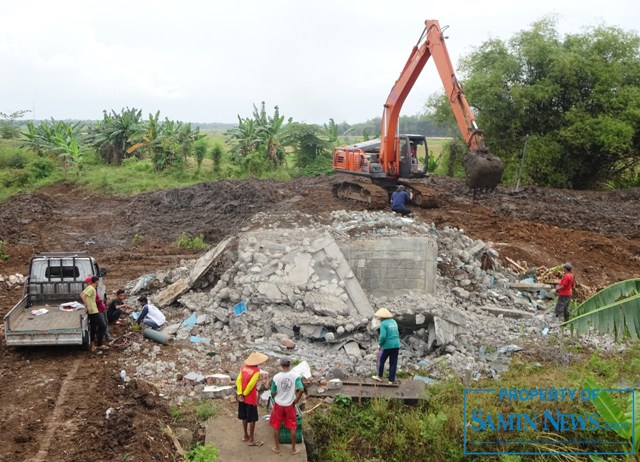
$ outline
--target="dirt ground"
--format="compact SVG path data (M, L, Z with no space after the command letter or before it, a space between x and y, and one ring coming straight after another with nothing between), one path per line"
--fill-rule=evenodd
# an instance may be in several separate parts
M202 234L210 245L240 231L255 213L294 211L316 215L339 209L361 210L361 205L336 201L331 195L331 185L337 178L303 178L287 183L272 181L224 181L127 197L99 196L62 184L30 194L13 197L0 205L0 236L11 259L0 262L0 274L27 273L30 255L42 251L88 251L110 270L106 281L111 292L143 274L177 266L182 259L193 258L198 254L171 246L183 231L193 236ZM0 462L22 460L42 461L131 460L140 461L175 460L173 444L159 429L170 420L164 399L148 384L136 381L124 387L117 374L120 369L117 350L98 355L71 348L7 349L2 338L0 352ZM534 265L553 266L570 260L574 265L577 282L597 289L616 281L640 275L640 189L612 192L582 192L528 188L515 193L512 188L502 188L474 203L462 181L443 178L426 179L438 198L440 208L416 210L420 217L439 226L454 226L465 230L470 237L492 242L504 264L504 257ZM4 316L22 295L20 287L9 290L0 282L0 315ZM108 408L114 408L109 419L105 419Z

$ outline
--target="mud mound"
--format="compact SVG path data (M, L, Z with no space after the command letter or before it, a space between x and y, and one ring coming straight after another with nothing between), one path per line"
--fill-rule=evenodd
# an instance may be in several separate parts
M176 239L183 231L193 236L203 234L206 242L217 242L227 235L236 233L246 224L249 218L259 212L267 212L292 208L309 212L327 210L332 210L337 205L331 197L330 181L325 178L302 178L287 183L270 180L224 181L213 183L202 183L188 187L139 195L125 208L125 219L137 233L162 237L166 239Z
M56 207L55 201L45 194L22 194L17 196L12 197L2 204L0 208L0 240L9 241L16 243L28 243L30 240L30 236L24 233L24 227L34 222L39 222L45 217L49 216Z

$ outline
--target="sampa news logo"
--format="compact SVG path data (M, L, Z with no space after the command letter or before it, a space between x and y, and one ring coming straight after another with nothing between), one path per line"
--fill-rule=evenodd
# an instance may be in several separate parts
M629 455L634 454L635 440L635 393L630 389L520 388L501 388L497 389L464 389L464 453L469 455L512 454L570 454ZM618 401L625 401L629 404L619 408L630 411L630 419L605 410L603 403L610 403L611 397L616 397Z

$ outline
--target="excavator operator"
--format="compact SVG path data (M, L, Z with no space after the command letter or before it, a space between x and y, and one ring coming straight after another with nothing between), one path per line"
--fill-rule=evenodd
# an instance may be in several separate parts
M406 216L412 214L411 210L407 209L405 206L406 202L410 200L409 194L405 191L405 187L402 185L397 186L397 191L393 192L391 196L391 207L392 211L399 213L403 216Z

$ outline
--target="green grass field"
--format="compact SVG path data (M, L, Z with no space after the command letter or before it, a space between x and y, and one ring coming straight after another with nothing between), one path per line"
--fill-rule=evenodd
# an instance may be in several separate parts
M104 194L129 195L161 189L168 189L185 186L205 181L217 181L221 179L245 179L250 176L239 166L233 163L227 153L224 132L213 130L203 130L209 151L215 144L222 146L225 151L222 157L219 172L214 171L212 158L208 156L203 160L199 172L195 159L190 156L181 168L170 168L162 172L156 172L149 160L128 159L120 166L104 164L92 150L85 149L77 172L65 173L58 160L47 157L40 157L28 150L20 147L20 140L0 140L0 201L21 192L30 192L47 185L63 181L84 185L88 190ZM295 156L289 153L284 167L262 173L259 178L285 181L304 174L295 168ZM448 139L428 139L429 152L434 159L439 159L443 147ZM349 139L348 144L360 141L362 139Z

